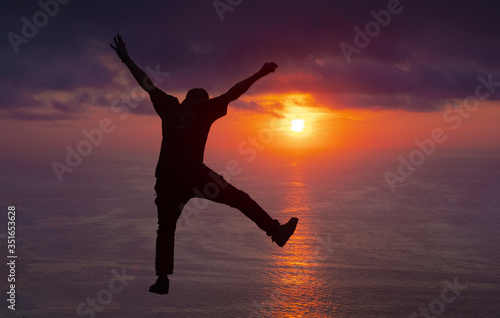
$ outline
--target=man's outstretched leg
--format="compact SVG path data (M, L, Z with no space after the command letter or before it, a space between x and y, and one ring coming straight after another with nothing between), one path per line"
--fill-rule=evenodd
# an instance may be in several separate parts
M285 224L280 225L279 221L271 218L248 194L243 191L236 188L229 183L222 191L222 195L215 199L221 199L221 201L215 201L217 202L226 204L241 211L245 215L257 224L261 229L265 231L267 235L271 237L273 242L282 248L293 234L298 222L298 218L293 217Z
M282 248L294 232L298 222L297 218L291 218L286 224L280 225L279 221L270 217L268 213L264 210L246 193L229 184L223 177L206 166L206 172L202 183L198 184L198 189L204 189L209 184L216 189L210 193L203 194L201 191L197 191L198 195L201 192L206 198L218 203L223 203L239 210L250 219L255 222L258 227L265 231L267 235L271 237L274 242Z

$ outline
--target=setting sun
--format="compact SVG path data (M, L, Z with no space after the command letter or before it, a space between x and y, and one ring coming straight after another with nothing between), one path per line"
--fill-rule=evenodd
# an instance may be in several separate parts
M296 132L301 132L305 128L304 124L304 120L300 119L295 119L291 121L291 125L290 129Z
M246 127L249 134L261 131L269 134L269 147L283 149L329 148L336 147L344 141L338 136L344 126L344 122L350 113L335 112L316 101L312 95L299 93L275 95L261 95L242 98L244 103L261 105L265 114L253 114L252 121L244 121L249 123ZM223 129L211 132L213 141L221 138L227 141L227 135ZM243 127L236 119L232 129L237 130ZM238 112L234 112L229 116L238 116Z

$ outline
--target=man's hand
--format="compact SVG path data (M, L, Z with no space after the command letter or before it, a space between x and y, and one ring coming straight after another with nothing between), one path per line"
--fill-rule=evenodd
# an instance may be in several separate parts
M277 65L277 64L273 62L268 62L270 63L265 63L262 67L258 73L263 76L265 76L272 72L274 72L278 66Z
M128 68L132 74L134 78L143 89L149 93L150 93L156 89L156 86L152 82L150 78L142 69L137 66L133 60L129 57L125 42L124 42L118 33L114 38L114 47L111 43L110 45L116 52L122 61Z
M111 43L110 45L116 52L120 59L124 62L130 59L129 58L128 52L126 47L126 43L124 43L120 35L118 33L117 36L114 37L114 41L115 45L114 47Z

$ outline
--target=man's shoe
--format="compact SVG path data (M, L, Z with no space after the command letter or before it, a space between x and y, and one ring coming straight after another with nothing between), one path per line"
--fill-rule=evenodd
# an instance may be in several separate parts
M151 285L149 289L149 292L160 294L168 294L169 288L169 280L167 276L159 276L155 284Z
M280 225L278 229L271 237L273 242L277 242L276 243L278 246L283 247L294 232L298 222L298 218L292 217L286 224L282 225Z

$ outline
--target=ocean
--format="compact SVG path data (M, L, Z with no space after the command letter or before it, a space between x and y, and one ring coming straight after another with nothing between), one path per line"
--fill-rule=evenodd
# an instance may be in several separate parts
M387 171L398 174L399 155L408 156L410 149L359 152L339 151L309 155L298 152L279 156L263 151L252 161L236 152L207 151L206 164L217 171L225 173L226 179L249 194L273 217L285 222L292 216L300 218L297 230L285 247L281 249L239 211L213 202L191 201L178 223L175 252L176 261L168 295L150 294L147 289L155 281L154 256L157 219L154 201L154 181L155 153L91 154L59 183L50 162L63 159L56 156L35 157L6 155L1 158L1 217L0 246L4 259L0 274L4 299L0 308L0 317L310 317L444 317L500 317L500 151L437 149L391 189L384 175ZM8 206L15 206L15 311L8 308L10 293L7 223ZM228 162L238 165L238 169L227 169Z

